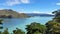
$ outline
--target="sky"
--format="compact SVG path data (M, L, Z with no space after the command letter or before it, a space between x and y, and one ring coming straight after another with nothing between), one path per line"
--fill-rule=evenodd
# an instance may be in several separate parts
M52 14L50 13L56 10L60 9L60 0L0 0L0 10L5 9L11 9L20 13L47 13Z

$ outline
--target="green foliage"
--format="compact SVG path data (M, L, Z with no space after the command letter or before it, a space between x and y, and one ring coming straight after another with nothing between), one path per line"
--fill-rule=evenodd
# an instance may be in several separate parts
M13 33L9 33L8 30L8 28L6 28L2 33L0 30L0 34L25 34L25 32L24 32L20 29L16 28L16 30L13 30Z
M2 24L3 19L0 19L0 29L3 29L3 25L2 27L3 23Z
M56 22L60 22L60 10L59 10L52 12L56 15L55 16L53 20Z
M46 27L45 26L40 24L41 23L32 22L34 23L30 23L32 24L26 26L26 30L28 31L27 34L36 34L34 33L38 31L39 33L43 33L44 30L45 32Z
M0 26L0 29L3 29L3 26Z
M20 29L17 28L16 30L13 30L13 34L25 34L25 32L24 32Z
M37 31L33 33L36 34L43 34Z
M50 20L47 24L46 22L46 25L48 33L50 32L51 34L53 31L54 34L59 33L60 33L60 23L51 21Z
M4 24L2 23L3 19L0 19L0 24Z
M57 10L51 13L55 14L55 18L56 17L60 16L60 10Z
M55 16L54 21L60 23L60 16L56 17Z
M1 30L0 33L1 34L2 34Z
M4 31L4 32L1 33L3 34L9 34L8 29L7 27Z
M49 21L45 24L47 29L46 32L46 34L60 34L60 10L55 11L53 12L55 15L54 19L50 21Z

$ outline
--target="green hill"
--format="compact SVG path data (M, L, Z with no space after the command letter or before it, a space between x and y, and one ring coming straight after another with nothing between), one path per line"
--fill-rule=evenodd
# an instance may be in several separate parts
M25 18L30 16L27 16L27 15L23 13L19 13L10 9L2 9L4 10L0 10L0 18Z

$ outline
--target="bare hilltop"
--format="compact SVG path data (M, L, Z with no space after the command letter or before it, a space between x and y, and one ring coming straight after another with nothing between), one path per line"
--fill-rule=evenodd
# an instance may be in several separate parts
M0 18L25 18L30 17L28 16L24 13L19 13L11 9L2 9L4 10L0 10Z

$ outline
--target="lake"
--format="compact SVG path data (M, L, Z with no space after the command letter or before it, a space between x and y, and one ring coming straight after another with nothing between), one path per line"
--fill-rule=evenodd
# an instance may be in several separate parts
M5 28L3 29L8 28L9 32L12 32L12 30L16 30L14 29L19 28L23 30L24 31L27 31L25 30L26 26L26 25L31 24L33 22L35 22L43 24L43 25L50 20L52 20L53 17L33 17L29 18L19 18L7 19L3 19L4 21L3 20L3 25L1 25ZM2 29L2 31L3 31L3 30Z

